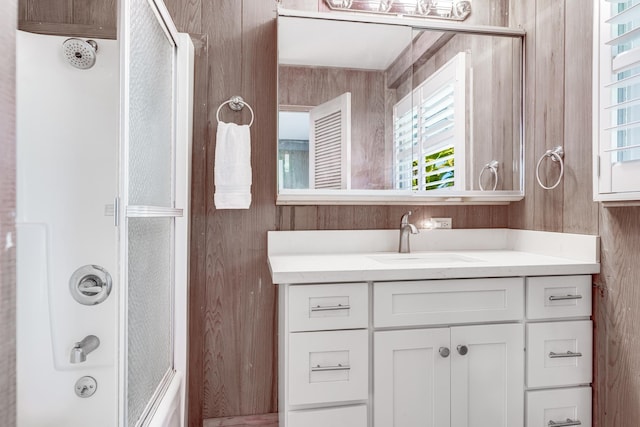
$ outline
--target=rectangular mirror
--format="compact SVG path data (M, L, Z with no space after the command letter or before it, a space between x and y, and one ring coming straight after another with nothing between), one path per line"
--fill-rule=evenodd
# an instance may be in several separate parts
M278 204L302 204L505 203L523 198L522 169L523 144L522 137L523 37L521 33L475 27L456 30L418 27L400 22L386 23L280 15L278 21Z

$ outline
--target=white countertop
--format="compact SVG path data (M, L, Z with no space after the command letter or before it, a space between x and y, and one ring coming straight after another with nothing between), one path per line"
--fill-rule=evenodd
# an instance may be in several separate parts
M485 230L440 230L424 233L427 237L412 236L412 245L417 249L408 254L399 254L389 247L397 245L398 232L393 230L288 232L269 232L269 264L274 284L293 284L462 278L522 276L592 274L600 273L598 236L499 229ZM424 250L429 245L447 249L438 251Z

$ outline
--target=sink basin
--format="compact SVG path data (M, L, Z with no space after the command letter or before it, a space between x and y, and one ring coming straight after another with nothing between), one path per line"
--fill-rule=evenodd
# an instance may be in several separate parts
M368 257L380 263L391 264L457 264L464 263L483 262L479 259L452 253L432 253L424 252L422 253L390 253L370 256Z

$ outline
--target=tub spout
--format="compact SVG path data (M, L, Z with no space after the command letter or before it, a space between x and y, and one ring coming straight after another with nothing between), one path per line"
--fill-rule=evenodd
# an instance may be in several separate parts
M99 347L100 343L99 338L94 335L88 335L81 342L76 342L74 346L71 350L70 359L70 363L74 364L79 363L85 362L87 355Z

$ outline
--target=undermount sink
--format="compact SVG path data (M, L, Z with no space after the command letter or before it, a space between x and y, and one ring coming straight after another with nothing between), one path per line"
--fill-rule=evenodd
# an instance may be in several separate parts
M389 253L369 256L369 258L381 263L390 264L455 264L464 263L483 262L479 259L452 253L435 253L423 252L421 253Z

